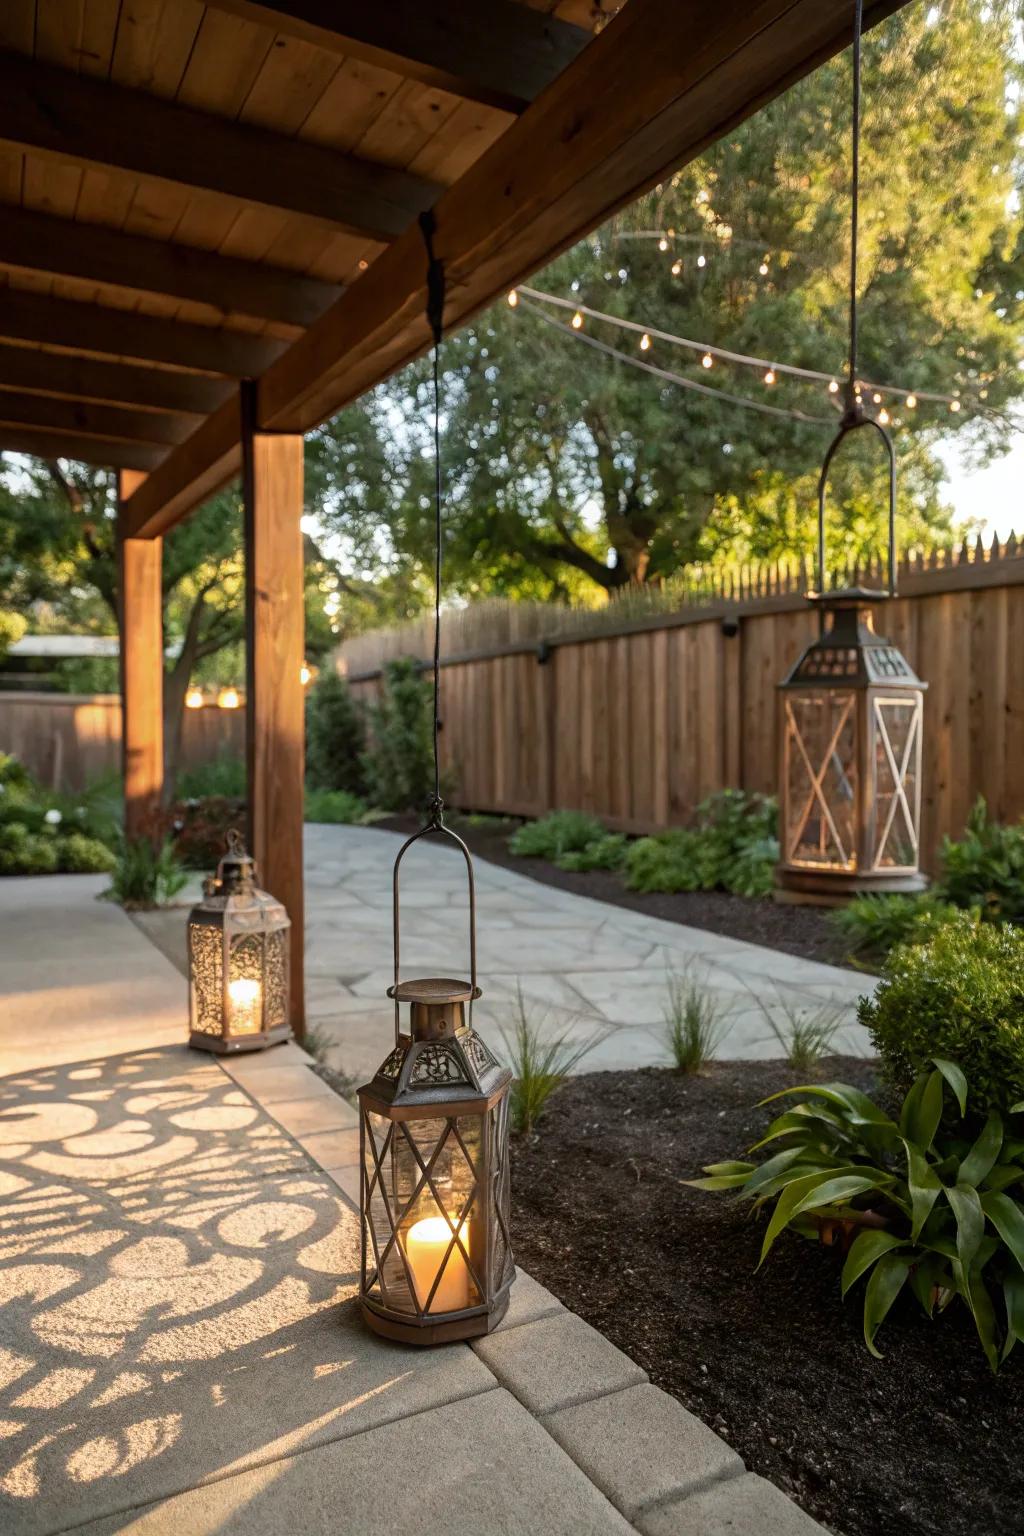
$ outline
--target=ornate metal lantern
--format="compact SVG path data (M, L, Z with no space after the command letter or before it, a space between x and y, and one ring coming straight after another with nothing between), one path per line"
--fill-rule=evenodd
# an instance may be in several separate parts
M289 919L282 904L255 885L256 867L237 832L232 831L215 875L205 882L203 899L190 913L188 927L190 991L190 1045L223 1054L262 1049L291 1037L289 1018Z
M437 819L406 841L396 860L393 885L395 980L388 992L395 1004L395 1045L370 1082L360 1089L362 1249L361 1300L364 1317L374 1332L409 1343L434 1344L487 1334L505 1315L514 1271L508 1231L508 1091L512 1074L498 1063L472 1027L472 1005L481 994L476 982L475 896L472 864L466 844ZM469 877L470 979L399 980L399 869L405 853L420 837L436 832L455 841L465 857ZM408 1029L401 1030L401 1006L409 1006Z

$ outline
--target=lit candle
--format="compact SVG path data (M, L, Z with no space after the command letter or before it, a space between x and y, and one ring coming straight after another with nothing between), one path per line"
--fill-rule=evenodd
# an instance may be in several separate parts
M470 1305L470 1276L461 1250L457 1245L453 1248L429 1307L427 1301L436 1276L453 1236L452 1227L443 1216L420 1219L407 1231L405 1238L405 1248L420 1308L432 1313L460 1311ZM466 1223L458 1231L462 1242L466 1243Z
M260 984L256 979L240 978L230 982L228 990L231 1007L231 1032L238 1034L259 1032L260 1025Z

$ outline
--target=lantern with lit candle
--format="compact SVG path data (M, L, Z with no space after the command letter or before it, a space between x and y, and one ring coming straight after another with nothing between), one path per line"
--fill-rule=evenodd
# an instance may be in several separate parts
M395 982L388 992L395 1004L395 1045L370 1082L359 1090L362 1172L362 1225L361 1301L366 1322L379 1334L406 1342L432 1344L487 1334L505 1315L514 1270L509 1242L507 1126L510 1072L499 1064L472 1027L472 1004L481 995L476 983L475 899L471 858L463 841L439 822L432 822L402 846L394 870ZM399 981L399 868L406 851L421 837L433 833L450 838L464 854L469 878L470 980L439 978ZM402 1007L410 1010L403 1028Z
M289 919L282 904L256 886L256 867L237 833L232 832L216 873L205 882L203 899L190 913L188 927L190 994L190 1045L223 1054L257 1050L290 1038L289 1011Z

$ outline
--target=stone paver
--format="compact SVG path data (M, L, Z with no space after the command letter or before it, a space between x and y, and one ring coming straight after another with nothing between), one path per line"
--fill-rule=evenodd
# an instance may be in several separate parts
M566 1311L505 1332L498 1332L474 1342L472 1347L502 1383L536 1414L545 1414L647 1381L645 1372L576 1314Z
M691 1497L684 1497L640 1515L636 1523L645 1536L823 1536L823 1528L769 1482L754 1474L746 1474L714 1485Z
M670 976L688 974L707 987L721 1005L725 1031L719 1054L731 1058L765 1058L782 1054L771 1021L785 1029L787 1006L809 1015L834 1003L842 1015L835 1048L857 1055L869 1052L868 1034L855 1023L855 1001L873 985L870 978L704 931L656 919L549 887L522 874L477 861L479 977L484 994L474 1017L500 1051L502 1030L512 1026L520 987L530 1016L541 1027L593 1045L576 1070L618 1069L668 1060L661 1036ZM390 916L392 862L402 839L381 829L316 825L306 827L306 862L311 886L307 908L308 1017L329 1063L356 1077L372 1073L388 1050L394 1014L384 992L393 979ZM466 897L460 855L436 843L411 853L402 866L403 974L457 974L465 968Z

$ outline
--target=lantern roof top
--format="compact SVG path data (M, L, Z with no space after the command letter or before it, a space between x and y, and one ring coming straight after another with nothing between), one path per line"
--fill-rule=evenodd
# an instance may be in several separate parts
M877 687L923 690L927 685L921 681L899 649L875 630L869 604L886 594L861 595L862 589L852 588L840 593L829 594L821 603L830 622L805 650L782 683L782 687L862 689Z
M481 995L480 987L475 987L468 981L448 978L411 978L389 987L387 995L397 1002L423 1003L429 1005L442 1005L450 1003L473 1001Z

